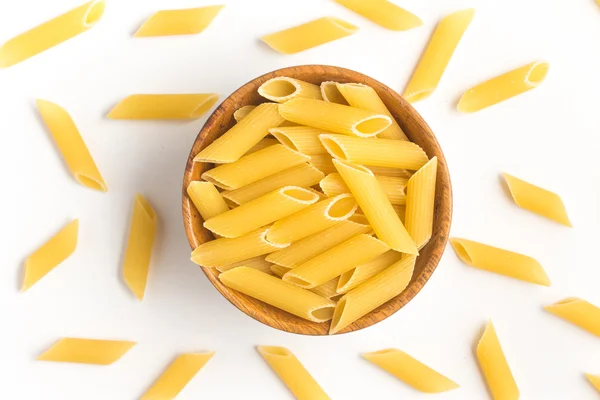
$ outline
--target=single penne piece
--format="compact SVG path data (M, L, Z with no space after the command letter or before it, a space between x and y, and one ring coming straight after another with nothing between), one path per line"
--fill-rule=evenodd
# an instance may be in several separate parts
M353 137L345 135L331 134L320 134L319 139L329 154L334 158L356 164L393 168L415 170L419 169L428 162L428 158L425 152L416 144L408 141L385 139L376 139L364 140L357 137Z
M259 256L237 262L224 266L220 266L216 268L219 272L224 272L237 267L242 266L259 270L266 273L270 274L272 273L271 268L273 265L265 260L265 255Z
M22 291L26 291L71 255L75 251L78 241L78 234L79 220L75 219L65 226L56 234L27 258L25 262L23 282L21 288Z
M295 98L308 98L322 100L321 93L319 86L297 79L286 77L275 77L263 83L258 89L258 94L267 99L278 103L282 103Z
M406 230L373 173L368 169L362 166L348 163L338 160L334 160L334 164L350 190L364 214L367 218L378 238L386 243L393 249L400 252L411 254L418 254L418 250L414 242ZM400 141L393 141L399 143L405 143Z
M600 375L596 375L588 374L586 372L585 376L588 380L594 387L599 393L600 391ZM600 4L600 0L599 0L599 4Z
M136 342L74 338L62 338L43 353L36 358L41 361L63 362L105 365L109 365L120 359L126 353L136 344Z
M279 105L279 112L282 117L287 120L295 123L342 134L363 138L373 137L381 132L391 125L392 118L387 115L370 111L339 104L326 102L322 100L309 99L305 98L297 98Z
M326 150L323 146L319 139L319 135L327 132L317 128L302 126L292 126L288 127L279 127L270 129L269 132L282 144L294 150L306 155L323 154L327 154Z
M187 193L196 208L202 217L204 221L230 210L222 196L211 182L194 181L189 184L187 189Z
M258 351L264 359L298 400L330 400L330 398L324 391L291 351L284 347L270 346L257 346Z
M246 203L236 208L216 216L204 222L203 226L216 234L224 237L231 238L239 237L297 212L317 202L319 198L317 195L306 189L293 186L287 186L277 190ZM285 243L273 243L282 245Z
M450 242L459 259L468 265L476 268L503 275L524 281L550 287L550 280L543 268L537 260L527 256L484 244L460 238L451 238Z
M350 35L358 31L358 27L338 18L330 17L324 17L284 30L274 33L266 35L261 38L265 43L278 52L285 54L294 54Z
M325 175L310 164L304 163L266 177L260 180L237 189L221 192L224 198L238 205L244 204L248 202L280 188L287 186L296 186L308 188L318 183Z
M508 174L504 173L503 176L513 199L516 204L520 207L552 220L568 227L572 227L565 206L561 199L557 194L534 185Z
M480 367L488 386L494 400L519 400L520 393L502 349L493 325L491 320L487 325L483 334L477 345L476 352L477 357Z
M339 4L359 14L377 24L385 28L396 31L403 31L415 28L423 25L422 20L417 16L402 8L397 5L386 0L371 0L367 1L361 0L334 0Z
M150 204L142 195L137 194L134 200L134 205L127 245L123 263L123 273L124 279L127 285L141 302L144 296L152 251L158 221L156 213Z
M206 180L225 190L234 190L258 181L269 176L309 161L310 157L301 154L280 144L268 147L245 156L234 162L226 164L220 165L203 173L201 177Z
M305 289L310 289L325 283L349 270L382 254L389 250L389 246L385 243L367 234L361 234L350 239L338 245L311 259L287 272L282 279Z
M273 138L266 138L262 139L255 145L243 155L247 155L258 151L266 148L280 143L277 139Z
M327 153L328 154L317 154L311 155L309 163L324 174L328 174L336 172L335 166L333 164L333 160L331 156Z
M341 275L336 290L337 294L346 293L364 282L402 259L403 255L404 254L391 250L383 254L355 267Z
M77 182L86 187L104 192L107 192L107 187L89 151L74 122L68 113L62 107L48 101L37 99L36 101L39 112L72 174Z
M227 163L231 163L237 160L268 134L268 129L278 126L285 120L280 116L278 109L279 105L274 103L263 103L252 110L241 120L230 129L197 154L194 158L194 162Z
M386 349L384 350L361 354L364 358L420 392L429 393L439 393L444 392L458 388L458 384L404 352L397 349Z
M134 35L136 37L148 37L178 35L198 34L207 28L224 6L222 5L211 6L185 9L167 10L161 10L155 13L146 20Z
M237 109L233 114L233 116L236 122L239 122L258 106L252 105L246 105Z
M204 267L222 268L235 263L255 257L274 252L283 248L283 246L279 246L269 243L265 238L269 227L265 227L240 237L234 238L222 238L206 242L199 245L191 254L191 261Z
M5 43L0 48L0 68L4 68L9 67L27 59L39 53L49 49L93 27L100 19L104 12L106 0L95 0L86 3L11 39Z
M357 203L351 195L347 193L326 199L303 209L287 217L277 220L271 227L267 235L267 240L274 244L287 245L329 228L344 220L348 219L355 211L357 207Z
M238 267L219 274L219 280L226 286L304 319L319 323L325 322L331 319L335 303L316 294L293 285L278 278L255 269L244 267Z
M545 307L546 310L559 317L599 337L600 337L600 308L582 299L575 297L570 297L553 304Z
M381 186L390 202L393 205L402 205L406 204L406 198L405 189L408 180L406 178L400 177L376 176L377 180ZM343 180L340 174L336 172L328 175L319 182L319 184L324 193L329 197L336 196L343 193L350 193L350 190Z
M107 117L114 120L189 120L200 118L215 104L219 97L217 94L210 93L204 94L139 94L131 95L125 98L110 111Z
M321 83L320 87L322 99L327 102L335 103L345 105L349 105L348 101L344 97L340 91L337 87L338 83L333 81L326 81Z
M410 102L416 102L424 99L430 96L436 88L457 46L470 23L475 13L475 9L465 9L445 16L440 22L436 28L404 92L403 96Z
M416 256L412 255L407 255L400 261L392 265L342 296L337 303L331 324L329 334L335 334L357 320L398 295L403 292L410 282L413 274Z
M405 219L405 225L406 229L419 249L425 246L429 241L432 235L434 214L437 167L437 157L434 157L413 175L408 181L407 188Z
M546 76L549 68L549 63L542 61L537 61L493 78L475 86L465 92L459 101L457 107L458 111L466 113L472 113L493 105L516 96L537 87L542 83Z

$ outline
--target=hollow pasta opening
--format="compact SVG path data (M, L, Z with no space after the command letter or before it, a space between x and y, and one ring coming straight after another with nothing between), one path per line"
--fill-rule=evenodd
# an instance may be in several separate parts
M342 146L335 141L334 139L327 135L319 135L319 139L327 151L329 153L333 156L337 158L342 160L347 161L347 156Z
M100 0L93 3L89 8L84 18L83 22L85 27L90 27L99 21L103 14L105 9L105 0Z
M303 288L309 288L313 286L313 284L312 283L308 281L292 275L286 275L283 280Z
M208 97L204 100L204 101L199 104L197 108L192 111L191 116L191 117L196 118L200 117L201 116L209 110L215 103L218 99L218 95L212 95Z
M220 180L215 178L208 174L210 170L205 173L201 174L201 178L208 182L209 182L222 189L227 190L234 190L231 186Z
M264 83L259 89L259 92L262 96L272 100L277 100L282 101L289 98L294 95L299 88L291 81L286 78L274 78Z
M320 198L317 194L313 193L306 189L289 187L290 188L283 188L281 191L282 194L292 199L302 203L311 203L316 201Z
M576 297L569 297L556 302L551 306L564 305L569 304L574 302L581 301L581 299Z
M459 257L462 261L470 265L472 265L472 259L469 254L467 250L464 246L460 241L459 239L451 239L450 241L452 246Z
M356 202L351 195L346 194L344 195L340 195L339 199L332 202L329 207L326 211L326 215L331 219L338 220L347 218L350 214L354 212L356 208Z
M330 81L326 81L321 83L320 90L321 88L321 94L324 100L330 102L339 104L348 105L348 103L338 88L337 82Z
M290 356L291 354L289 350L283 347L273 346L258 346L258 349L260 353L265 355L282 356Z
M312 311L311 310L311 315L317 320L324 322L329 320L332 318L334 311L334 306L324 306L326 307L319 308Z
M344 30L348 32L356 32L358 29L358 27L343 20L338 18L332 17L328 17L327 19L335 25Z
M526 76L525 81L530 85L535 87L539 85L545 78L548 72L549 68L549 64L545 62L539 62L534 64Z
M356 270L356 268L353 269L342 274L339 279L337 287L337 292L343 292L345 291L345 287L351 280Z
M347 297L342 297L338 302L334 311L330 327L330 334L334 334L335 333L341 329L342 328L337 326L339 325L345 309L347 301Z
M76 174L76 177L75 175L77 181L84 186L97 190L104 192L108 192L107 191L106 185L102 182L94 179L82 174Z
M142 195L138 194L137 194L135 198L135 202L139 204L147 215L149 219L154 220L156 219L156 215L155 212L151 206Z
M357 164L353 164L343 160L335 159L333 161L334 165L342 167L344 169L352 169L361 172L365 173L371 176L374 176L374 173L368 168L364 166Z
M434 90L428 89L424 89L426 90L421 90L416 92L405 94L404 96L406 100L412 103L420 101L425 99L429 97L433 91Z
M388 117L370 117L361 121L354 126L354 130L360 135L364 137L373 136L379 133L391 125L391 119Z
M292 149L296 151L300 151L299 150L295 145L291 139L287 136L279 131L274 130L270 130L270 132L279 142Z

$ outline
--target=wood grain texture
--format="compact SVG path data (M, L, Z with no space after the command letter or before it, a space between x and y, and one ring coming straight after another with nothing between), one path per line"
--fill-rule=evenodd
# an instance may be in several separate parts
M184 224L188 240L192 249L204 242L213 239L212 234L202 226L203 221L187 194L186 189L191 181L199 180L202 173L214 165L193 162L194 156L235 123L233 112L244 105L256 105L267 101L257 93L258 87L267 80L279 76L292 77L316 84L326 81L334 81L346 83L353 82L366 84L374 88L409 138L423 148L429 157L438 156L438 162L433 235L430 241L421 251L416 263L414 275L407 289L401 294L355 322L339 333L345 333L364 329L388 317L406 305L424 286L438 265L448 239L452 213L452 195L450 178L446 162L441 148L429 126L407 101L388 87L369 77L354 71L337 67L318 65L306 65L277 70L259 77L241 87L224 101L212 114L196 138L187 161L182 188L182 201ZM307 321L225 287L218 279L218 273L215 269L203 268L204 273L219 292L239 309L251 317L267 325L287 332L310 335L328 335L329 323L316 323Z

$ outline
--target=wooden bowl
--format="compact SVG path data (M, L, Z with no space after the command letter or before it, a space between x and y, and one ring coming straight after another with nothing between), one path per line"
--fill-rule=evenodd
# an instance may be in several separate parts
M423 148L429 157L437 156L438 164L433 235L429 243L420 251L412 280L404 292L342 330L340 333L355 331L368 327L390 316L410 301L423 287L439 263L447 241L451 222L452 206L451 184L447 165L441 148L429 126L405 99L388 87L369 77L354 71L337 67L318 65L306 65L277 70L259 77L242 86L230 96L215 110L199 133L190 152L185 171L182 190L183 197L182 201L184 224L188 240L192 249L205 242L213 239L212 234L203 227L203 221L187 194L186 189L191 181L200 180L201 174L213 165L206 163L194 163L193 159L195 155L235 124L233 112L244 105L256 105L267 101L258 94L257 90L262 83L274 77L283 76L295 78L316 84L326 81L334 81L346 83L353 82L366 84L374 88L409 138ZM236 307L251 317L271 327L293 333L311 335L328 335L329 323L315 323L300 318L226 287L218 279L218 270L207 268L202 268L208 278L218 291Z

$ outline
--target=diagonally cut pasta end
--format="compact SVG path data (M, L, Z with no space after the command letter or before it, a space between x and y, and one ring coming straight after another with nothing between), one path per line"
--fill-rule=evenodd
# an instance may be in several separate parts
M219 94L211 93L205 97L198 105L196 109L194 109L190 115L190 119L198 119L208 111L216 102L219 98Z
M339 18L333 17L326 17L325 19L329 21L334 25L344 31L350 34L357 32L360 28Z
M155 223L156 223L157 217L155 212L153 208L150 204L142 195L138 193L135 197L135 202L140 205L146 214L149 220L150 220Z
M359 137L366 138L373 137L380 133L386 129L392 124L392 120L388 115L378 114L373 116L365 118L356 122L351 128L352 132Z
M473 265L473 261L466 247L462 244L463 239L457 238L451 238L450 241L452 247L459 258L460 260L468 265Z
M276 77L271 79L270 79L261 85L258 89L258 94L272 101L279 102L281 103L294 97L295 97L296 93L301 90L300 85L293 79L286 77Z
M433 92L433 89L424 89L419 91L411 92L406 92L402 95L408 102L413 103L423 100L429 97L430 97Z
M93 27L100 19L104 12L106 4L106 0L97 0L89 3L89 8L84 16L83 23L84 27L89 28Z
M346 193L337 196L332 199L330 203L325 210L325 214L328 219L336 221L340 221L348 219L356 210L358 206L355 200L351 194Z
M559 308L562 308L573 304L579 302L584 301L580 298L576 297L569 297L564 299L563 299L552 304L544 307L545 310L551 312Z
M333 157L348 162L348 156L343 146L336 139L334 135L326 134L319 134L319 140L325 148L328 153Z
M343 322L343 317L347 302L347 297L343 296L337 303L335 308L330 326L329 335L335 334L347 326L348 324Z
M549 64L544 61L539 61L532 64L530 69L525 77L525 83L531 87L534 88L538 86L543 82L548 72L549 68Z
M299 287L306 289L311 289L315 287L316 286L314 283L299 277L293 273L293 270L289 270L282 278L283 281L291 283Z
M257 346L256 348L259 353L264 357L267 356L288 357L292 356L292 354L287 348L279 346Z
M97 190L103 192L107 192L108 190L107 186L101 176L97 177L100 179L94 179L93 177L80 173L76 173L74 176L77 182L86 187Z
M301 204L313 204L320 199L318 194L314 193L307 189L299 187L293 186L287 186L280 189L279 192L290 199Z

